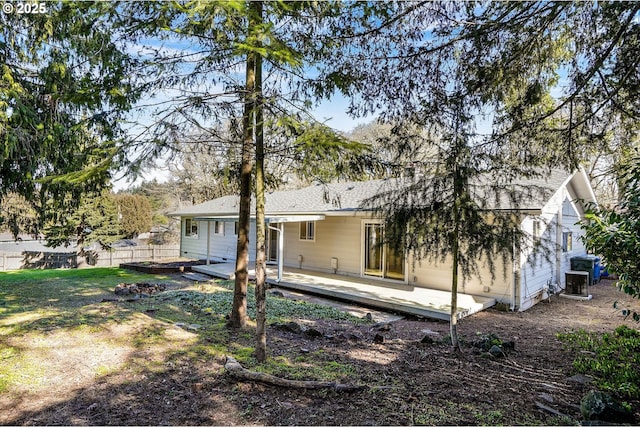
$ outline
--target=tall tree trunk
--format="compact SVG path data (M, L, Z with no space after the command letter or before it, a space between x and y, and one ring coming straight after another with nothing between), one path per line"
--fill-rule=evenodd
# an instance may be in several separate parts
M256 299L256 340L255 357L260 362L265 362L267 355L266 328L266 249L265 245L266 235L265 212L265 187L264 164L264 110L262 102L262 57L257 54L255 67L256 71L255 78L256 110L256 182L255 186L256 196L256 263L255 267L256 277L255 295ZM258 22L262 22L262 1L251 2L251 7L257 17Z
M456 214L454 214L455 220L454 230L452 238L453 240L452 250L453 254L452 280L451 295L450 328L451 343L456 352L460 352L460 345L457 330L457 297L459 274L459 264L458 260L459 252L459 245L458 241L459 237L459 228L458 223L459 219Z
M243 127L243 137L240 176L240 195L236 260L234 297L232 311L229 322L230 327L241 328L247 324L247 298L249 254L250 212L253 143L254 139L256 98L255 97L255 69L257 53L252 51L247 54L246 67L246 78L244 98ZM249 35L256 24L254 15L250 14L248 23L247 34Z
M460 211L466 187L466 178L464 175L463 168L460 163L465 164L466 157L465 155L466 143L464 139L460 137L460 115L461 104L458 104L458 108L456 112L453 145L453 191L454 202L453 221L454 228L451 243L453 263L452 270L451 304L450 319L450 328L451 342L454 349L457 353L461 351L457 330L457 310L458 306L457 301L457 295L459 278L460 232L460 224L461 218Z

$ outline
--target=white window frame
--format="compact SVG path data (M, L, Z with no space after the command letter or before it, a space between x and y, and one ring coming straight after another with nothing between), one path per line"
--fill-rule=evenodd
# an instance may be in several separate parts
M239 221L234 221L234 235L236 236L238 235L239 225Z
M532 223L532 235L534 243L536 243L540 242L542 236L543 224L542 220L536 219L534 219Z
M214 221L214 234L216 235L220 235L224 236L225 232L225 225L224 221L216 221L218 220Z
M564 253L568 253L572 251L573 249L573 232L571 231L563 231L562 234L562 252Z
M299 227L299 241L314 242L316 239L316 221L301 221ZM302 234L304 230L304 235Z
M191 218L185 218L185 226L184 235L185 237L194 238L198 238L198 222ZM194 231L195 228L195 233Z

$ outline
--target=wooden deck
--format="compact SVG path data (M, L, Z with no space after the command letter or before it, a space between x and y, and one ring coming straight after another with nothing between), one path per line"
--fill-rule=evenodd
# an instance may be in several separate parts
M289 268L285 268L281 283L275 281L276 269L268 268L267 282L272 285L357 303L400 313L445 320L449 320L450 310L451 293L446 291L431 289L404 284L365 278L357 278ZM491 298L458 293L458 319L483 310L496 304L495 299ZM230 279L234 276L235 264L230 263L193 266L193 271L224 279ZM250 276L254 278L254 271L250 270Z

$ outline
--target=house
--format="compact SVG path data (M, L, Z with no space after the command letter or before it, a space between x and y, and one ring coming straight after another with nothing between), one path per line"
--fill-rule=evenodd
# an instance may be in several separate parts
M272 192L266 195L267 247L268 263L279 263L279 275L287 268L340 277L360 278L384 286L388 284L446 291L451 289L451 265L447 262L432 264L423 261L413 262L411 254L399 254L378 243L384 232L384 222L362 207L362 202L390 184L391 180L373 180L362 182L348 182L311 186L297 190ZM583 203L596 201L587 174L582 169L572 173L554 171L547 178L520 182L524 186L538 186L546 190L545 195L526 199L518 207L522 229L537 239L544 239L552 253L550 257L535 257L531 248L526 248L506 265L495 259L496 272L494 281L488 267L482 267L478 276L463 280L458 289L460 293L495 299L517 311L526 310L543 298L543 288L550 283L564 284L564 272L569 271L569 257L585 253L584 248L579 238L582 233L577 223L584 216ZM238 196L226 196L174 212L181 220L180 256L216 262L231 262L235 260L237 241ZM255 261L254 239L250 246L250 263ZM255 221L252 219L250 235L255 236ZM515 210L506 203L501 209Z

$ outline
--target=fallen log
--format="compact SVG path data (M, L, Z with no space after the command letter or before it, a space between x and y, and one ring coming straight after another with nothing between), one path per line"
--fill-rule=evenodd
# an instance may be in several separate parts
M323 381L313 381L293 380L285 379L269 374L252 371L242 367L236 359L231 356L227 356L225 366L225 370L237 379L254 382L258 382L281 387L305 389L332 389L338 391L359 391L367 387L363 385L345 384Z

